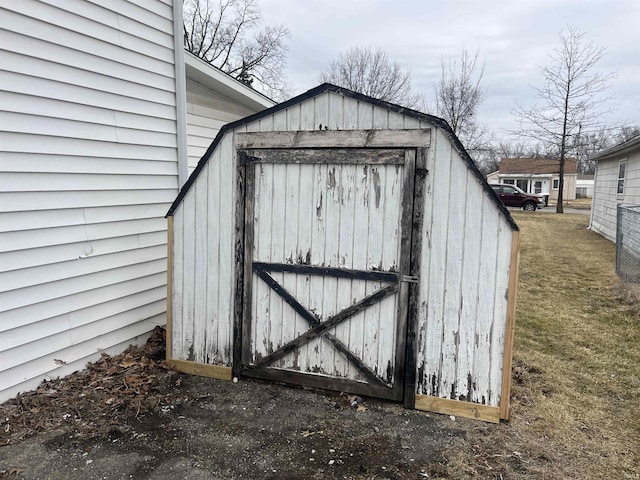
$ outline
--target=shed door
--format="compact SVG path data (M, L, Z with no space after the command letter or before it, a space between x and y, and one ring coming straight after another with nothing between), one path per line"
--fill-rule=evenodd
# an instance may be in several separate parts
M239 152L246 165L244 316L242 332L242 374L261 378L398 400L403 396L408 281L412 208L415 150L393 149L275 149Z

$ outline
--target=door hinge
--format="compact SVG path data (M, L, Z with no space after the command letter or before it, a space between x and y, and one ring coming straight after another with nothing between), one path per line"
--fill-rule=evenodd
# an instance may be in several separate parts
M401 276L401 280L402 282L413 283L418 283L419 279L419 277L418 276L403 275Z

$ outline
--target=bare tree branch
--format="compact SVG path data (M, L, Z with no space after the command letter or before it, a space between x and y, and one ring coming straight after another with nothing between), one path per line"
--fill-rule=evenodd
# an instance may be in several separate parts
M557 209L557 213L563 213L563 190L565 157L572 146L576 144L574 137L579 136L582 129L592 129L597 126L598 118L603 112L600 107L609 99L601 96L613 74L603 74L593 71L597 63L606 54L606 49L585 40L583 33L573 27L569 27L560 33L560 46L549 55L550 61L548 66L540 67L540 72L543 78L542 87L533 87L538 103L529 109L517 104L512 113L519 119L519 130L512 132L523 137L533 139L555 149L560 159L560 176Z
M421 95L412 93L411 86L410 72L403 70L396 61L389 59L386 53L380 49L369 46L356 46L339 53L338 57L331 61L327 69L320 74L319 81L332 83L372 97L411 108L420 108L424 105Z
M289 87L284 74L289 33L288 29L282 25L260 28L262 21L258 0L183 0L184 20L184 43L187 50L248 85L275 99L282 100L289 96Z
M486 130L479 126L476 119L479 106L485 98L486 92L479 86L483 75L484 67L479 67L477 63L479 53L477 51L473 56L463 49L459 60L441 61L441 77L435 87L436 107L436 114L446 120L472 157L476 157L488 148L488 136Z

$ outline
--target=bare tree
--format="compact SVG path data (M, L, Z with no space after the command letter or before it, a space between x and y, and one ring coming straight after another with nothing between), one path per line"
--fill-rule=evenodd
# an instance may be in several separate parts
M369 46L355 46L340 53L336 59L331 61L327 69L320 74L319 81L332 83L372 97L411 108L420 108L424 105L421 95L412 93L411 86L410 72L402 69L396 61L392 61L383 50Z
M459 60L441 61L441 78L435 87L436 107L436 114L446 120L471 155L475 157L489 149L487 133L477 122L477 114L479 106L485 98L486 93L480 86L484 70L483 66L479 67L477 63L479 52L471 55L464 49Z
M613 74L593 73L593 69L605 53L606 49L585 40L584 34L575 28L570 27L560 33L560 47L555 49L550 56L550 65L540 69L543 79L543 87L534 87L535 96L541 103L528 108L517 105L514 111L520 123L519 135L534 139L556 148L560 159L560 172L558 198L556 213L563 213L563 192L565 157L572 143L572 137L579 132L585 133L591 131L596 127L602 104L608 99L601 96Z
M284 25L270 26L260 29L262 19L257 0L183 0L184 20L184 47L190 52L246 84L274 98L283 99L288 95L288 86L283 72L286 61L288 29Z

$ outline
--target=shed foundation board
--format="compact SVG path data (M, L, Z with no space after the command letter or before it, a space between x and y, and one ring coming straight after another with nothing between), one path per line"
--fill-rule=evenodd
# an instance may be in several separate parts
M196 362L172 359L168 359L167 363L172 366L175 370L180 372L224 380L232 380L232 371L231 367L204 364Z
M415 409L444 414L465 417L495 423L499 423L500 417L500 408L455 400L432 397L424 395L416 395L416 400Z

